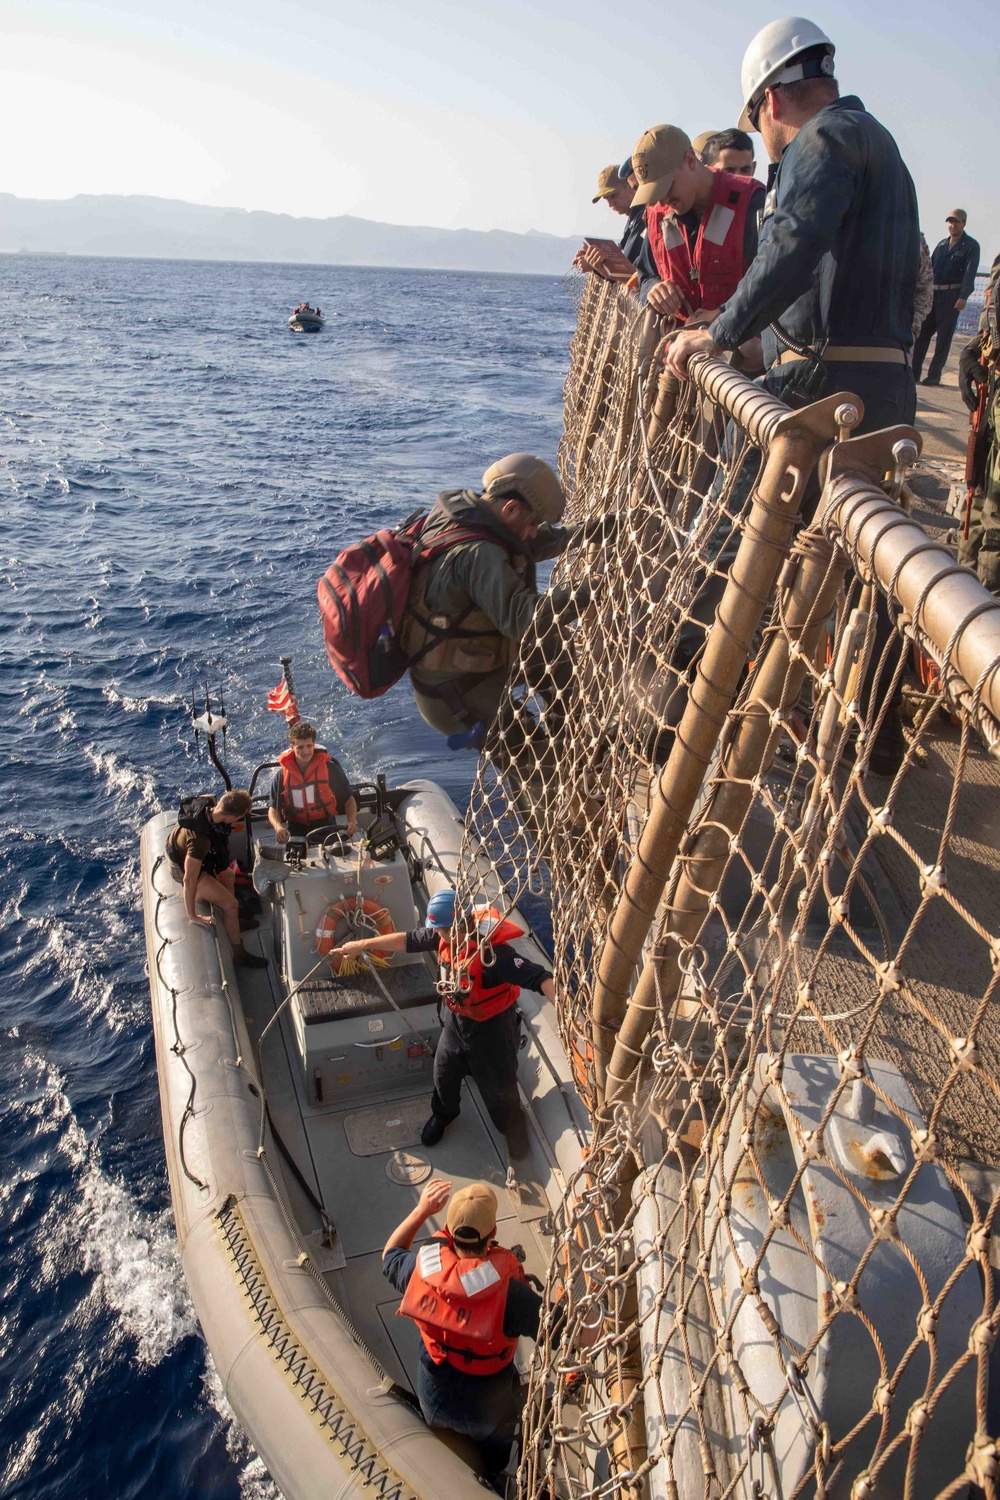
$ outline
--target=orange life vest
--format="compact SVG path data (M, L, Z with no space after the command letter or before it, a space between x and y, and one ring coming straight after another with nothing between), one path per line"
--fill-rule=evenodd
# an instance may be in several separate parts
M278 759L283 772L281 812L284 819L298 824L319 826L334 819L338 811L338 804L329 782L327 770L330 759L328 752L317 747L304 773L300 770L293 750L290 746Z
M445 1230L420 1249L398 1313L415 1321L431 1360L438 1365L446 1363L474 1375L493 1375L512 1363L518 1340L504 1337L503 1324L508 1286L512 1280L525 1280L521 1265L511 1251L492 1242L483 1256L458 1256L450 1234Z
M712 198L700 223L693 247L687 229L665 204L654 204L647 207L647 229L649 242L660 277L677 285L694 311L719 307L732 296L748 267L744 253L744 232L750 199L763 186L754 179L720 170L715 172ZM683 322L687 314L679 314Z
M447 1007L456 1014L479 1021L485 1021L514 1005L520 994L520 987L509 983L487 988L483 984L484 960L475 939L466 942L453 960L449 942L443 936L439 944L438 955L443 977L460 986L457 992L442 991ZM507 919L498 919L489 934L489 944L494 947L523 935L523 930Z

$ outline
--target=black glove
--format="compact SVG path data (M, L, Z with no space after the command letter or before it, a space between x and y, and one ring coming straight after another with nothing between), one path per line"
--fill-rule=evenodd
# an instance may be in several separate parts
M583 580L572 588L557 588L544 595L543 599L552 616L575 618L591 603L591 590L588 582Z
M977 337L970 341L961 352L959 363L958 379L960 392L964 403L972 413L976 410L978 403L978 387L985 383L988 377L986 370L980 361L982 350L981 338Z
M616 514L607 514L583 522L576 527L573 539L575 544L598 544L613 541L617 534L619 518Z

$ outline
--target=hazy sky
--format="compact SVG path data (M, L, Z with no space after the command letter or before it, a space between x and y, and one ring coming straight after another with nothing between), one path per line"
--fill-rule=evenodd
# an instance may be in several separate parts
M5 147L0 191L56 199L80 193L136 193L317 216L347 213L404 224L608 234L616 226L604 205L590 206L598 168L626 154L646 127L667 121L694 133L734 123L740 109L740 58L752 34L781 11L764 3L609 4L607 0L405 0L241 0L107 0L5 0L0 11L0 111ZM853 0L807 10L835 41L842 92L857 92L894 134L917 184L923 228L934 245L950 208L965 207L987 264L1000 249L996 159L1000 143L1000 10L994 0L891 0L880 5Z

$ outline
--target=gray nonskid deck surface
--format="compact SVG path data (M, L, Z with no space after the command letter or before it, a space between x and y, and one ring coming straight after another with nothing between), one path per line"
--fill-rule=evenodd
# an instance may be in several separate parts
M419 1341L414 1325L394 1315L400 1299L381 1275L382 1248L392 1231L415 1204L421 1188L393 1183L385 1172L391 1153L356 1157L349 1147L344 1128L345 1119L360 1108L356 1106L314 1115L305 1123L313 1158L317 1165L324 1201L336 1222L347 1263L343 1271L331 1273L330 1281L351 1320L388 1373L412 1388ZM455 1190L473 1181L489 1181L498 1198L498 1239L505 1245L522 1245L526 1256L526 1269L544 1279L548 1258L547 1244L536 1228L534 1213L522 1213L518 1197L505 1188L506 1164L475 1091L465 1088L462 1113L439 1144L430 1150L419 1145L408 1149L430 1161L433 1176L447 1179ZM430 1220L417 1239L417 1244L444 1224L444 1214ZM385 1101L386 1116L394 1116L403 1101L397 1095ZM422 1095L429 1111L430 1095ZM373 1100L359 1107L369 1109Z
M391 1232L415 1205L421 1188L394 1183L385 1173L392 1151L360 1156L351 1149L345 1131L346 1119L383 1105L387 1119L396 1119L407 1102L419 1100L429 1115L430 1093L398 1093L355 1100L341 1107L318 1107L307 1104L287 1009L269 1031L261 1055L256 1044L274 1013L273 966L268 974L244 971L238 975L243 1011L254 1046L273 1126L334 1222L347 1265L326 1277L333 1293L368 1348L392 1378L413 1389L420 1338L413 1323L395 1315L400 1299L381 1274L382 1247ZM504 1245L523 1245L526 1269L544 1280L549 1256L548 1242L539 1229L540 1210L506 1189L506 1153L473 1085L464 1088L462 1112L436 1148L428 1149L417 1143L406 1148L430 1161L431 1175L448 1179L455 1189L475 1180L489 1181L498 1198L498 1238ZM268 1158L284 1178L286 1197L305 1229L314 1227L315 1212L277 1151ZM259 934L250 935L250 947L272 957L270 928L266 918ZM443 1216L430 1221L416 1243L443 1225ZM543 1203L545 1194L536 1170L533 1196Z

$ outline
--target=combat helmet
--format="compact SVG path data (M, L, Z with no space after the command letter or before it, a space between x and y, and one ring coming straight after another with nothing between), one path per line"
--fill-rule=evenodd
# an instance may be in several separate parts
M563 490L553 469L541 459L526 453L514 453L501 458L486 470L482 478L484 499L520 498L528 505L541 522L558 523L563 516L566 500Z

